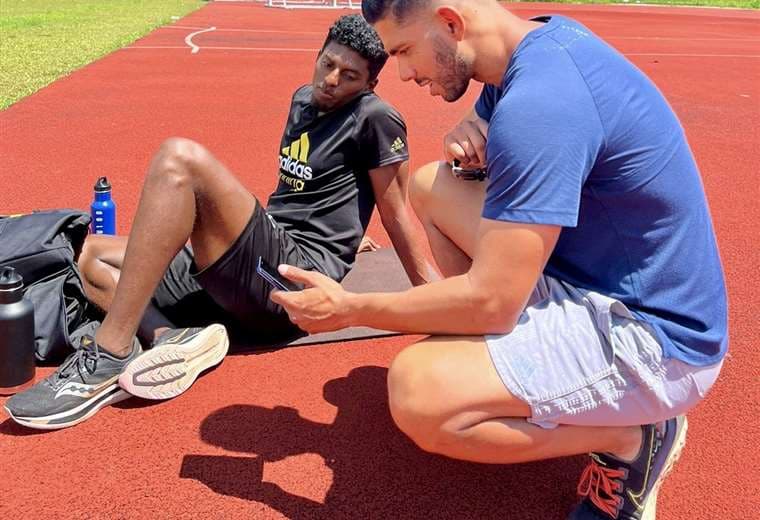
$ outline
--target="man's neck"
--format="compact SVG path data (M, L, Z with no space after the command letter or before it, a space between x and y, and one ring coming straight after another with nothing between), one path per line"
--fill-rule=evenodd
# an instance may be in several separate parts
M344 103L338 106L328 110L324 110L320 108L314 104L313 100L308 103L313 109L317 111L316 117L321 117L326 114L339 110L347 105L354 102L361 97L366 94L373 92L373 91L366 90L357 94Z
M543 25L542 23L522 19L515 16L502 8L494 10L493 17L489 17L487 25L473 43L477 59L475 65L474 79L487 84L500 86L512 56L519 45L531 31Z

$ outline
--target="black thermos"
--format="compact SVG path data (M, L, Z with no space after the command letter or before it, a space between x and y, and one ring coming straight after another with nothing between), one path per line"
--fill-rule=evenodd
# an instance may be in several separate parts
M23 279L12 267L0 267L0 394L9 395L24 389L34 382L35 373L34 308L31 302L23 298Z

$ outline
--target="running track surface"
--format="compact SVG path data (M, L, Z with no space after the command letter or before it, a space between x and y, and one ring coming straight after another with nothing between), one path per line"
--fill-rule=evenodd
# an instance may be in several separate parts
M190 392L168 402L150 403L134 399L101 411L95 418L72 429L39 435L0 418L0 518L305 518L561 519L573 505L575 484L585 461L582 457L511 466L486 466L453 461L421 452L392 427L384 385L387 368L394 355L419 337L408 336L233 356L199 380ZM92 184L99 175L109 175L119 207L119 231L128 232L149 158L166 137L179 134L202 142L229 166L258 197L264 200L275 185L276 154L291 92L310 78L314 56L336 11L283 11L246 3L214 3L86 67L0 113L0 214L54 207L88 207ZM558 12L578 18L624 53L657 83L680 117L702 171L720 245L731 301L731 350L722 375L708 399L692 413L688 448L660 494L659 519L744 519L756 514L758 506L758 395L758 305L757 290L760 140L760 18L755 11L629 7L579 7L514 4L511 8L521 16ZM393 60L382 74L379 93L399 108L408 121L413 168L439 157L443 132L463 114L478 92L476 87L459 104L449 105L399 81ZM375 221L371 234L387 245L387 238Z

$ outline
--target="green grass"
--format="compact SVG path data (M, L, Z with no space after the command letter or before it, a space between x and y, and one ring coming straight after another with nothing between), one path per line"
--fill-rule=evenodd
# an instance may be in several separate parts
M0 110L74 70L85 65L106 54L127 45L156 27L171 21L171 16L182 16L205 4L200 0L0 0Z
M699 6L722 7L727 7L751 9L760 9L760 0L627 0L550 0L557 3L580 4L626 4L630 5L641 4L679 6ZM540 0L519 0L522 1L542 1Z

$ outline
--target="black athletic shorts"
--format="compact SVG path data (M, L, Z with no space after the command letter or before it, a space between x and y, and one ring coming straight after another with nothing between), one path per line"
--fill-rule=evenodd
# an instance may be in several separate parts
M258 202L245 229L228 250L213 264L200 271L195 266L191 249L187 246L175 257L155 292L152 302L176 327L204 326L213 323L223 323L235 340L251 345L265 345L284 341L306 334L291 323L283 309L269 299L271 288L256 272L256 262L260 255L272 266L284 263L311 270L315 267L302 253L301 249L282 227L278 225Z

